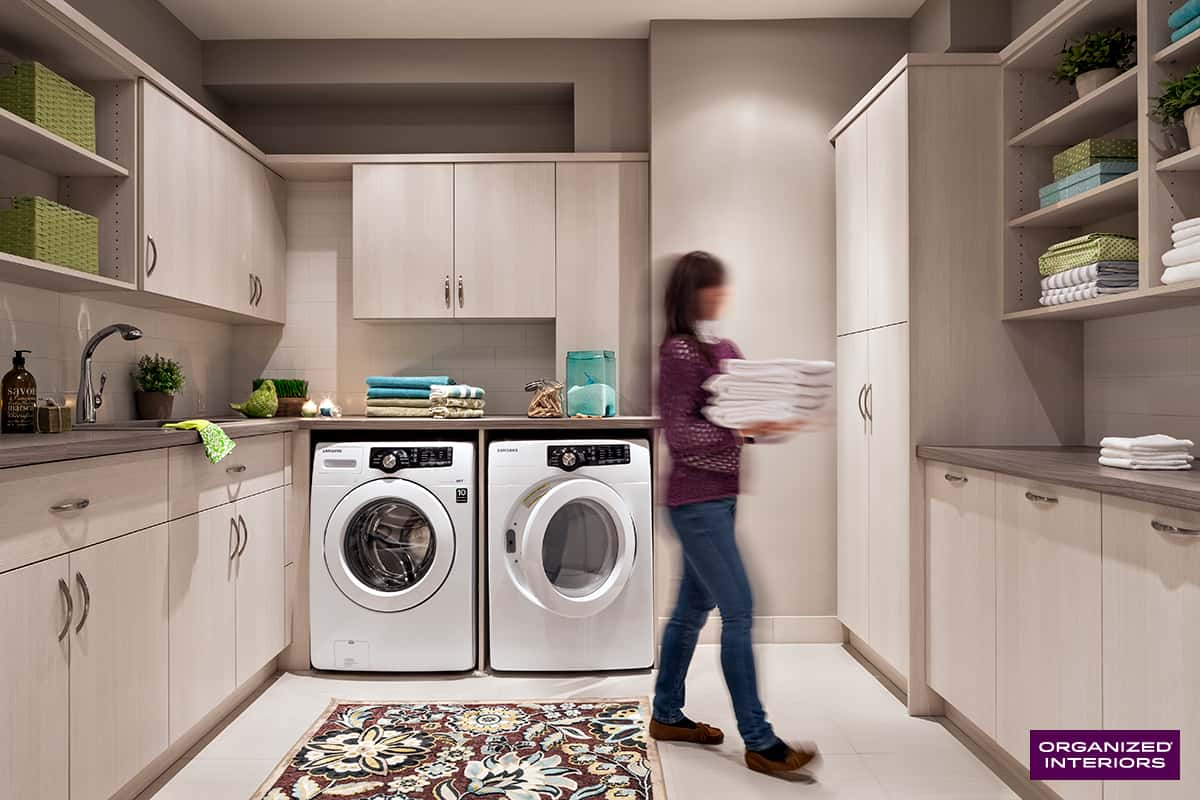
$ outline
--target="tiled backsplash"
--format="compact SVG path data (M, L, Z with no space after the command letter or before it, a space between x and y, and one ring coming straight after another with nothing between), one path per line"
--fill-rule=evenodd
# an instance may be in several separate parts
M306 378L313 398L331 397L349 414L364 413L366 375L448 374L460 381L486 388L489 413L524 413L530 398L522 389L529 379L554 375L554 321L522 323L481 323L446 321L366 322L353 319L352 270L351 183L289 183L288 210L287 323L282 331L265 326L247 340L239 353L235 385L242 385L258 375Z
M1183 307L1143 314L1085 322L1085 388L1084 397L1087 444L1096 446L1100 438L1107 435L1128 436L1161 433L1200 441L1200 307Z
M139 355L159 353L181 362L186 382L173 407L175 416L226 415L231 397L230 356L239 341L232 326L102 301L0 282L0 373L10 370L12 349L20 348L32 350L26 365L36 379L39 397L73 401L78 384L79 360L82 348L94 332L114 322L132 323L144 331L144 339L127 343L118 335L104 341L97 350L93 366L97 383L102 372L107 374L104 403L98 414L99 421L129 419L135 416L131 373Z

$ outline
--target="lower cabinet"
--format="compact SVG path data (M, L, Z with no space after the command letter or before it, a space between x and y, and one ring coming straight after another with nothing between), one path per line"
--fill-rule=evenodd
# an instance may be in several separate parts
M1103 501L1104 727L1111 729L1179 729L1181 733L1181 782L1107 782L1104 786L1104 800L1177 800L1200 797L1200 513L1183 511L1105 495Z
M285 555L285 489L279 488L236 502L236 509L244 536L236 564L237 577L236 584L236 677L239 686L283 650L285 645L285 594L284 577Z

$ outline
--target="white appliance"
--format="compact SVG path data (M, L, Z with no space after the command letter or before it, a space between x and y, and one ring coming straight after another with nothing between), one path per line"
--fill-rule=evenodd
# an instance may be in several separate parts
M475 523L476 517L475 446L464 442L351 442L319 445L314 452L311 498L310 576L311 662L316 669L360 671L464 671L475 667Z
M494 669L520 671L585 671L648 668L653 664L652 488L649 443L643 440L493 441L488 452L488 531L490 664Z

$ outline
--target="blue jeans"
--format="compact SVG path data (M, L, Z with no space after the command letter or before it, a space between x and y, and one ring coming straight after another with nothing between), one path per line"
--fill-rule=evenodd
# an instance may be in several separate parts
M685 679L701 629L713 608L719 608L722 622L721 645L722 670L734 707L739 732L748 750L766 749L777 741L759 698L754 658L751 645L751 626L753 614L752 592L735 540L736 499L728 498L670 508L670 517L681 543L684 560L678 600L663 635L653 714L661 723L672 724L682 719L685 696Z

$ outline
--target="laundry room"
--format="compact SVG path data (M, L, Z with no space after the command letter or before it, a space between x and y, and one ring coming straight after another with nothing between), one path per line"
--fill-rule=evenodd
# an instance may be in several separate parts
M1191 477L1200 376L1200 0L576 0L445 0L441 3L295 0L0 0L0 350L11 350L0 392L0 752L0 800L715 800L729 798L1172 800L1199 796L1200 481ZM1062 754L1131 743L1152 740L1160 759L1075 759Z

